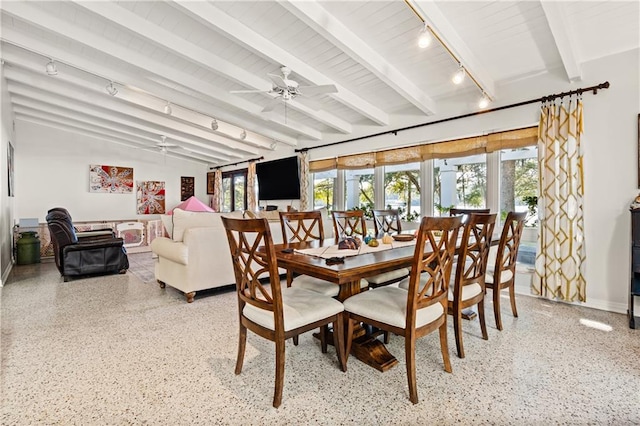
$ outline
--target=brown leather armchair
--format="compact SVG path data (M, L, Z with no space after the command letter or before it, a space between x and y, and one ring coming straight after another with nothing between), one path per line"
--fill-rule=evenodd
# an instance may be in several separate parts
M125 273L129 266L126 250L123 239L115 237L113 233L100 232L101 235L90 235L79 238L72 223L71 217L65 208L54 208L49 210L46 218L53 245L56 265L66 283L71 276L79 276L116 273Z

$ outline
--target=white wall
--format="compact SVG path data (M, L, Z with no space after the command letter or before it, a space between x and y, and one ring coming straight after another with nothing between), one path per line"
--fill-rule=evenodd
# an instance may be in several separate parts
M117 220L156 217L156 215L136 215L136 192L129 194L89 193L89 164L101 164L134 168L134 181L156 180L165 182L166 208L171 209L180 203L180 176L195 176L195 196L207 204L206 181L207 165L164 156L159 152L136 149L110 143L82 135L18 120L16 124L16 134L19 144L16 148L16 183L15 220L22 218L35 218L44 223L48 208L63 207L68 209L74 221Z
M569 84L562 71L498 87L499 103L492 104L491 108L537 98L582 87L590 87L608 80L611 85L609 89L599 91L597 95L583 94L585 127L583 140L585 176L585 209L587 306L626 313L630 287L630 221L629 206L638 192L638 113L640 113L639 56L638 49L591 62L583 65L583 81ZM309 151L310 160L319 159L354 153L374 151L391 147L444 140L538 124L540 103L528 105L401 132L396 135L387 135ZM439 108L445 117L457 115L455 108L460 106L459 101L453 98L439 103Z

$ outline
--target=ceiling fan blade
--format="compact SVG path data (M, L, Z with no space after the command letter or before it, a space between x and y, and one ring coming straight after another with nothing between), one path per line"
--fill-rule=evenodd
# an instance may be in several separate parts
M275 86L276 86L283 89L287 89L288 85L285 81L283 77L278 75L272 74L267 74Z
M269 91L259 90L255 89L257 90L233 90L228 93L230 93L234 94L243 93L260 93L267 92Z
M278 97L274 97L263 109L262 112L269 112L273 110L276 106L280 104L281 100L282 101L280 96L276 96Z
M311 96L320 94L333 93L337 93L338 91L335 85L331 84L330 85L308 86L300 86L298 89L301 94L307 96Z

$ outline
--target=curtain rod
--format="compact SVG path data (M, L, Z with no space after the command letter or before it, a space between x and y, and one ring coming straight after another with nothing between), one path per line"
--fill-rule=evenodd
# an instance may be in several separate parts
M224 167L237 165L242 163L256 161L262 160L265 158L262 156L258 158L249 159L240 161L233 163L222 165L208 168L211 170L216 169L216 170Z
M539 102L545 102L571 95L592 91L595 96L600 89L607 89L611 86L607 80L605 82L592 87L581 88L570 91L554 94L512 104L489 109L446 118L434 121L405 127L364 136L326 144L317 146L299 149L295 149L295 152L305 152L314 149L322 148L360 140L387 134L392 134L397 135L398 132L450 121L488 113L516 107Z

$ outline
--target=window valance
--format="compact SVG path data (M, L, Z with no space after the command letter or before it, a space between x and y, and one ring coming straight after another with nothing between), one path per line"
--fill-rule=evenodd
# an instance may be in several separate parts
M430 159L445 159L492 152L504 149L515 149L535 145L538 139L537 126L477 136L440 142L416 145L407 147L350 155L328 159L309 161L310 173L336 169L358 169L371 168L375 166L410 163Z

